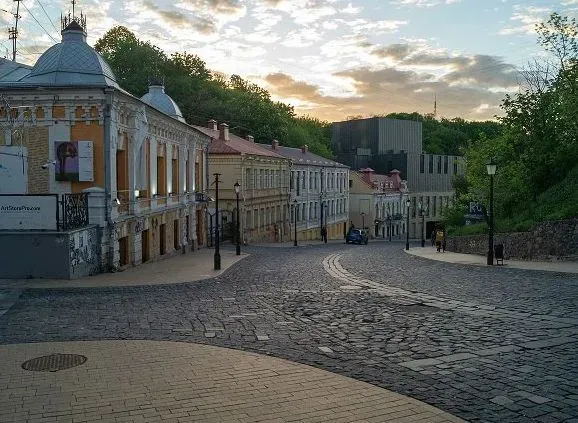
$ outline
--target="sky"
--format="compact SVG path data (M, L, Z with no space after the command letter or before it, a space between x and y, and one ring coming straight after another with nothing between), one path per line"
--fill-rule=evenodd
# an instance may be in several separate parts
M545 60L545 53L537 42L535 25L547 19L553 11L571 17L578 17L578 0L123 0L76 0L76 12L82 11L87 17L88 41L92 46L107 31L117 25L124 25L143 41L149 41L169 54L177 51L197 54L206 62L209 69L230 75L237 74L268 90L272 98L293 105L296 113L330 121L344 120L349 117L402 112L434 113L434 99L437 99L437 116L449 118L459 117L471 120L486 120L502 114L500 103L506 94L518 91L521 74L533 60ZM21 2L17 61L32 65L42 52L60 40L60 14L72 11L71 0L25 0ZM14 24L15 1L0 0L0 20L6 29ZM0 56L11 58L11 43L7 37L0 42Z

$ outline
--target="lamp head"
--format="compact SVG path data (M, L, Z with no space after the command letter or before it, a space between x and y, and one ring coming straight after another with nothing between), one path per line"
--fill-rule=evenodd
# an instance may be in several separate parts
M493 158L489 160L486 165L488 175L495 175L497 168L497 164L496 164L494 159Z
M240 185L238 181L234 184L234 189L236 194L239 194L240 190Z

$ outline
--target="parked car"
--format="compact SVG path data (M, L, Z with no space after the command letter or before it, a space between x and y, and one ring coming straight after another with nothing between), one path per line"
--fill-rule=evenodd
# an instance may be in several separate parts
M368 244L368 239L367 234L363 231L359 229L350 229L346 236L346 242L347 244L351 243L362 244Z

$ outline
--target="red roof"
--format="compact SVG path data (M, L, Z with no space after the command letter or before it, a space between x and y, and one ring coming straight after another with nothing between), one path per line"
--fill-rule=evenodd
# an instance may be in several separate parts
M194 127L212 138L211 145L209 151L210 154L243 154L241 153L279 158L283 158L284 157L270 150L264 148L255 143L230 133L227 141L220 139L220 131L198 126Z

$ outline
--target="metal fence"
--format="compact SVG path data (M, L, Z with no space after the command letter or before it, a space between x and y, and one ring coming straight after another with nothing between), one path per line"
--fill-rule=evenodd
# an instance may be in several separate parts
M74 194L62 194L59 203L60 207L59 220L59 230L65 231L82 228L89 225L88 200L88 193L76 193Z

